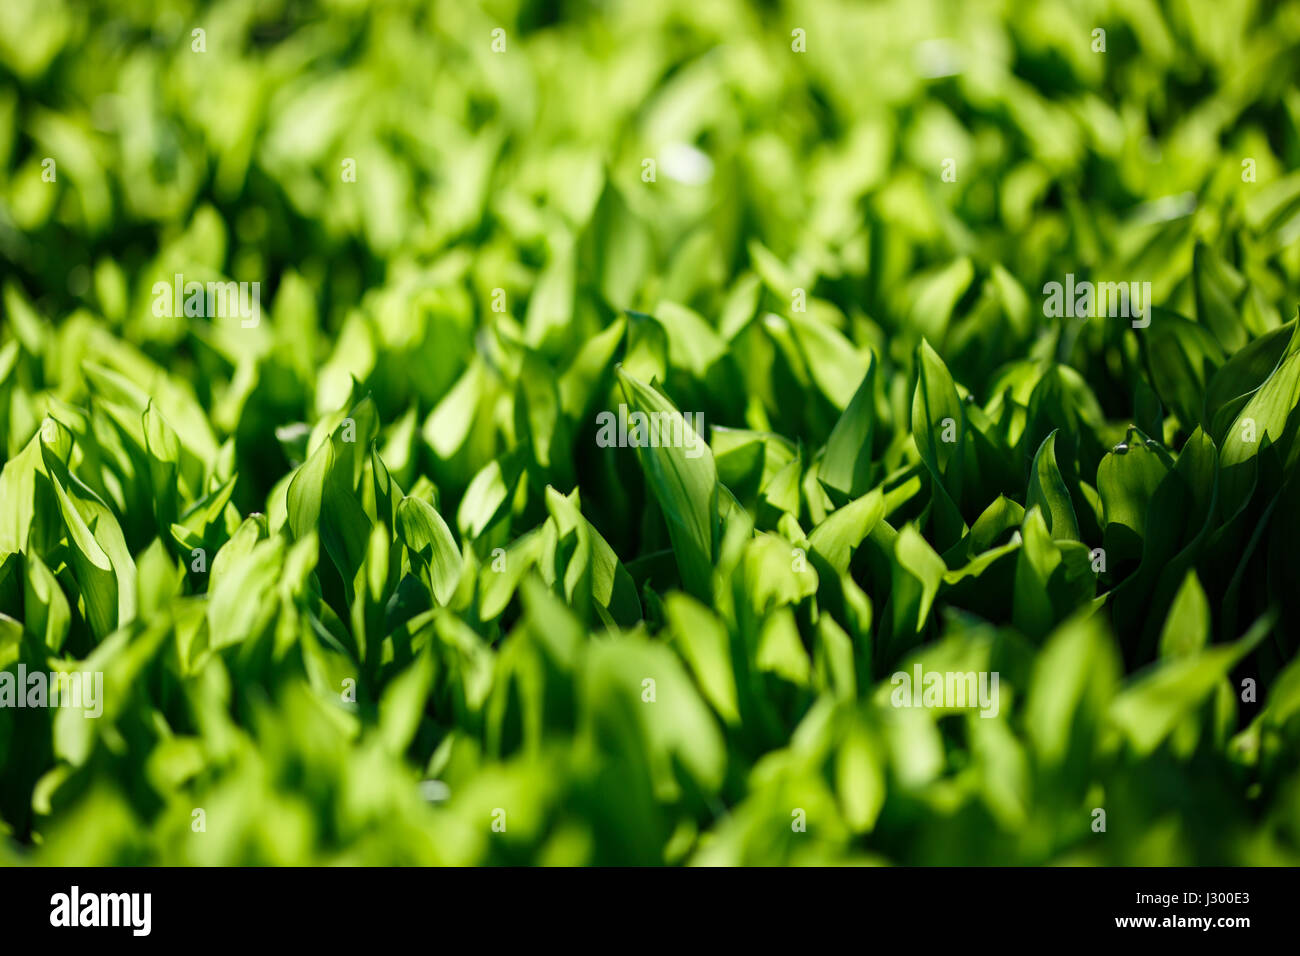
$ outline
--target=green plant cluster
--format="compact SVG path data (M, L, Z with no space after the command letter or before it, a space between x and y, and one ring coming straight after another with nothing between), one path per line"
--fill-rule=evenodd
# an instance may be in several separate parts
M0 18L0 670L103 674L103 712L0 705L0 862L44 864L1178 864L1300 863L1300 335L1300 7L1290 3L838 2L225 2L5 0ZM1151 283L1150 320L1046 315L1044 285L1072 281ZM997 673L997 708L899 706L893 674ZM260 283L256 321L160 306L174 278ZM681 429L682 443L607 448L598 423L622 406Z

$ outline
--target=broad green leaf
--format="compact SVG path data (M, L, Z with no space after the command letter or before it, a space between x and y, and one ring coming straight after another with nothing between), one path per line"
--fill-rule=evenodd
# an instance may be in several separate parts
M717 476L712 454L704 440L663 395L620 369L618 376L631 413L638 413L657 424L659 434L681 435L681 442L656 447L637 447L637 453L649 487L654 494L666 521L683 583L688 591L700 597L707 596L718 534Z
M880 490L876 489L831 513L809 534L809 545L833 568L841 574L848 569L851 553L871 532L876 522L883 517L885 509L884 498Z
M440 514L424 500L408 495L399 505L397 515L397 531L411 556L412 563L419 566L427 577L431 592L440 605L448 603L460 578L463 561L450 530Z
M831 432L819 470L819 477L823 484L848 499L860 497L868 490L871 477L872 442L876 416L874 405L874 384L876 363L873 358L863 379Z
M1161 658L1168 658L1188 656L1201 650L1207 643L1210 633L1210 611L1207 598L1194 571L1189 571L1171 606L1162 631L1159 644Z
M736 685L727 630L721 620L702 604L681 593L669 594L665 604L674 644L690 668L706 699L722 719L731 726L740 722Z
M1048 529L1056 539L1079 540L1079 528L1068 490L1057 465L1055 449L1056 432L1052 432L1038 449L1031 467L1025 509L1039 508Z

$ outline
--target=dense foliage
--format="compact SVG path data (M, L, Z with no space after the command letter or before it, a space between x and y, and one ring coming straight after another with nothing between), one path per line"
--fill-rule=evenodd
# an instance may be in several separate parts
M1293 3L837 2L229 2L4 0L0 19L0 669L103 674L102 711L0 705L0 861L47 863L1286 863L1300 863L1300 336L1300 7ZM998 706L899 706L893 674L997 673ZM1148 283L1145 320L1052 306L1049 283ZM258 283L260 314L171 295L175 283ZM632 448L603 427L641 411L678 438Z

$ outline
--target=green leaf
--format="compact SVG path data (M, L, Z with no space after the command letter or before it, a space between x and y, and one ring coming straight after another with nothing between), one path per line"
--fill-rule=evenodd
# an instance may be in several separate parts
M705 606L681 593L668 594L665 605L674 645L690 668L703 694L718 715L730 726L740 722L735 678L731 658L730 643L725 625Z
M710 593L713 561L719 529L717 475L712 453L703 439L662 394L619 369L618 376L630 410L658 423L658 434L682 435L681 443L637 448L637 454L647 481L665 518L683 583L689 592L703 599Z
M1246 636L1231 644L1215 646L1164 660L1124 690L1111 704L1108 711L1109 718L1124 734L1133 751L1140 757L1150 753L1171 733L1179 722L1201 705L1238 662L1264 639L1272 628L1272 622L1266 619L1257 623Z
M413 566L420 568L436 601L444 605L448 603L458 584L463 566L463 561L450 530L440 514L428 503L414 496L407 496L400 503L397 514L397 533L410 553Z
M882 491L876 489L828 515L809 535L809 544L835 571L842 573L847 571L852 551L869 536L876 523L884 516L885 506Z
M876 362L873 357L860 384L832 430L818 473L822 484L845 499L858 498L870 487L872 443L876 415L874 407L874 387Z
M1240 319L1241 311L1239 305L1246 288L1246 280L1208 246L1198 241L1194 253L1193 274L1195 282L1197 316L1202 323L1212 330L1220 345L1229 353L1238 352L1247 342L1247 332Z
M1149 504L1157 489L1171 469L1168 462L1154 447L1154 441L1144 440L1140 432L1132 429L1126 439L1105 456L1098 467L1097 488L1103 505L1104 519L1104 544L1110 561L1141 557Z
M1057 466L1055 447L1055 440L1057 432L1053 431L1040 446L1031 465L1025 508L1030 510L1036 507L1040 509L1047 528L1055 539L1080 540L1078 523L1068 490Z
M1208 384L1225 360L1224 352L1210 331L1172 312L1158 308L1153 310L1150 327L1139 337L1155 389L1165 405L1171 408L1187 430L1206 424L1201 417Z
M1188 571L1166 618L1159 642L1161 658L1187 657L1199 651L1207 644L1210 634L1210 612L1208 600L1194 571Z

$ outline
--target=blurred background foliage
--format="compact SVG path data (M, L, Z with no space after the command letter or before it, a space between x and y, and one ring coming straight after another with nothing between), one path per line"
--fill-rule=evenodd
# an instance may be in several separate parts
M1293 2L404 2L4 2L0 13L0 668L103 671L105 713L0 708L0 861L64 864L802 864L1289 864L1300 862L1300 557L1300 339L1300 5ZM1039 290L1069 274L1098 281L1150 281L1158 310L1145 330L1122 319L1045 318ZM647 412L703 411L710 452L598 447L595 415L622 403ZM998 671L999 712L891 707L891 672ZM263 320L157 315L153 285L186 280L259 282Z

